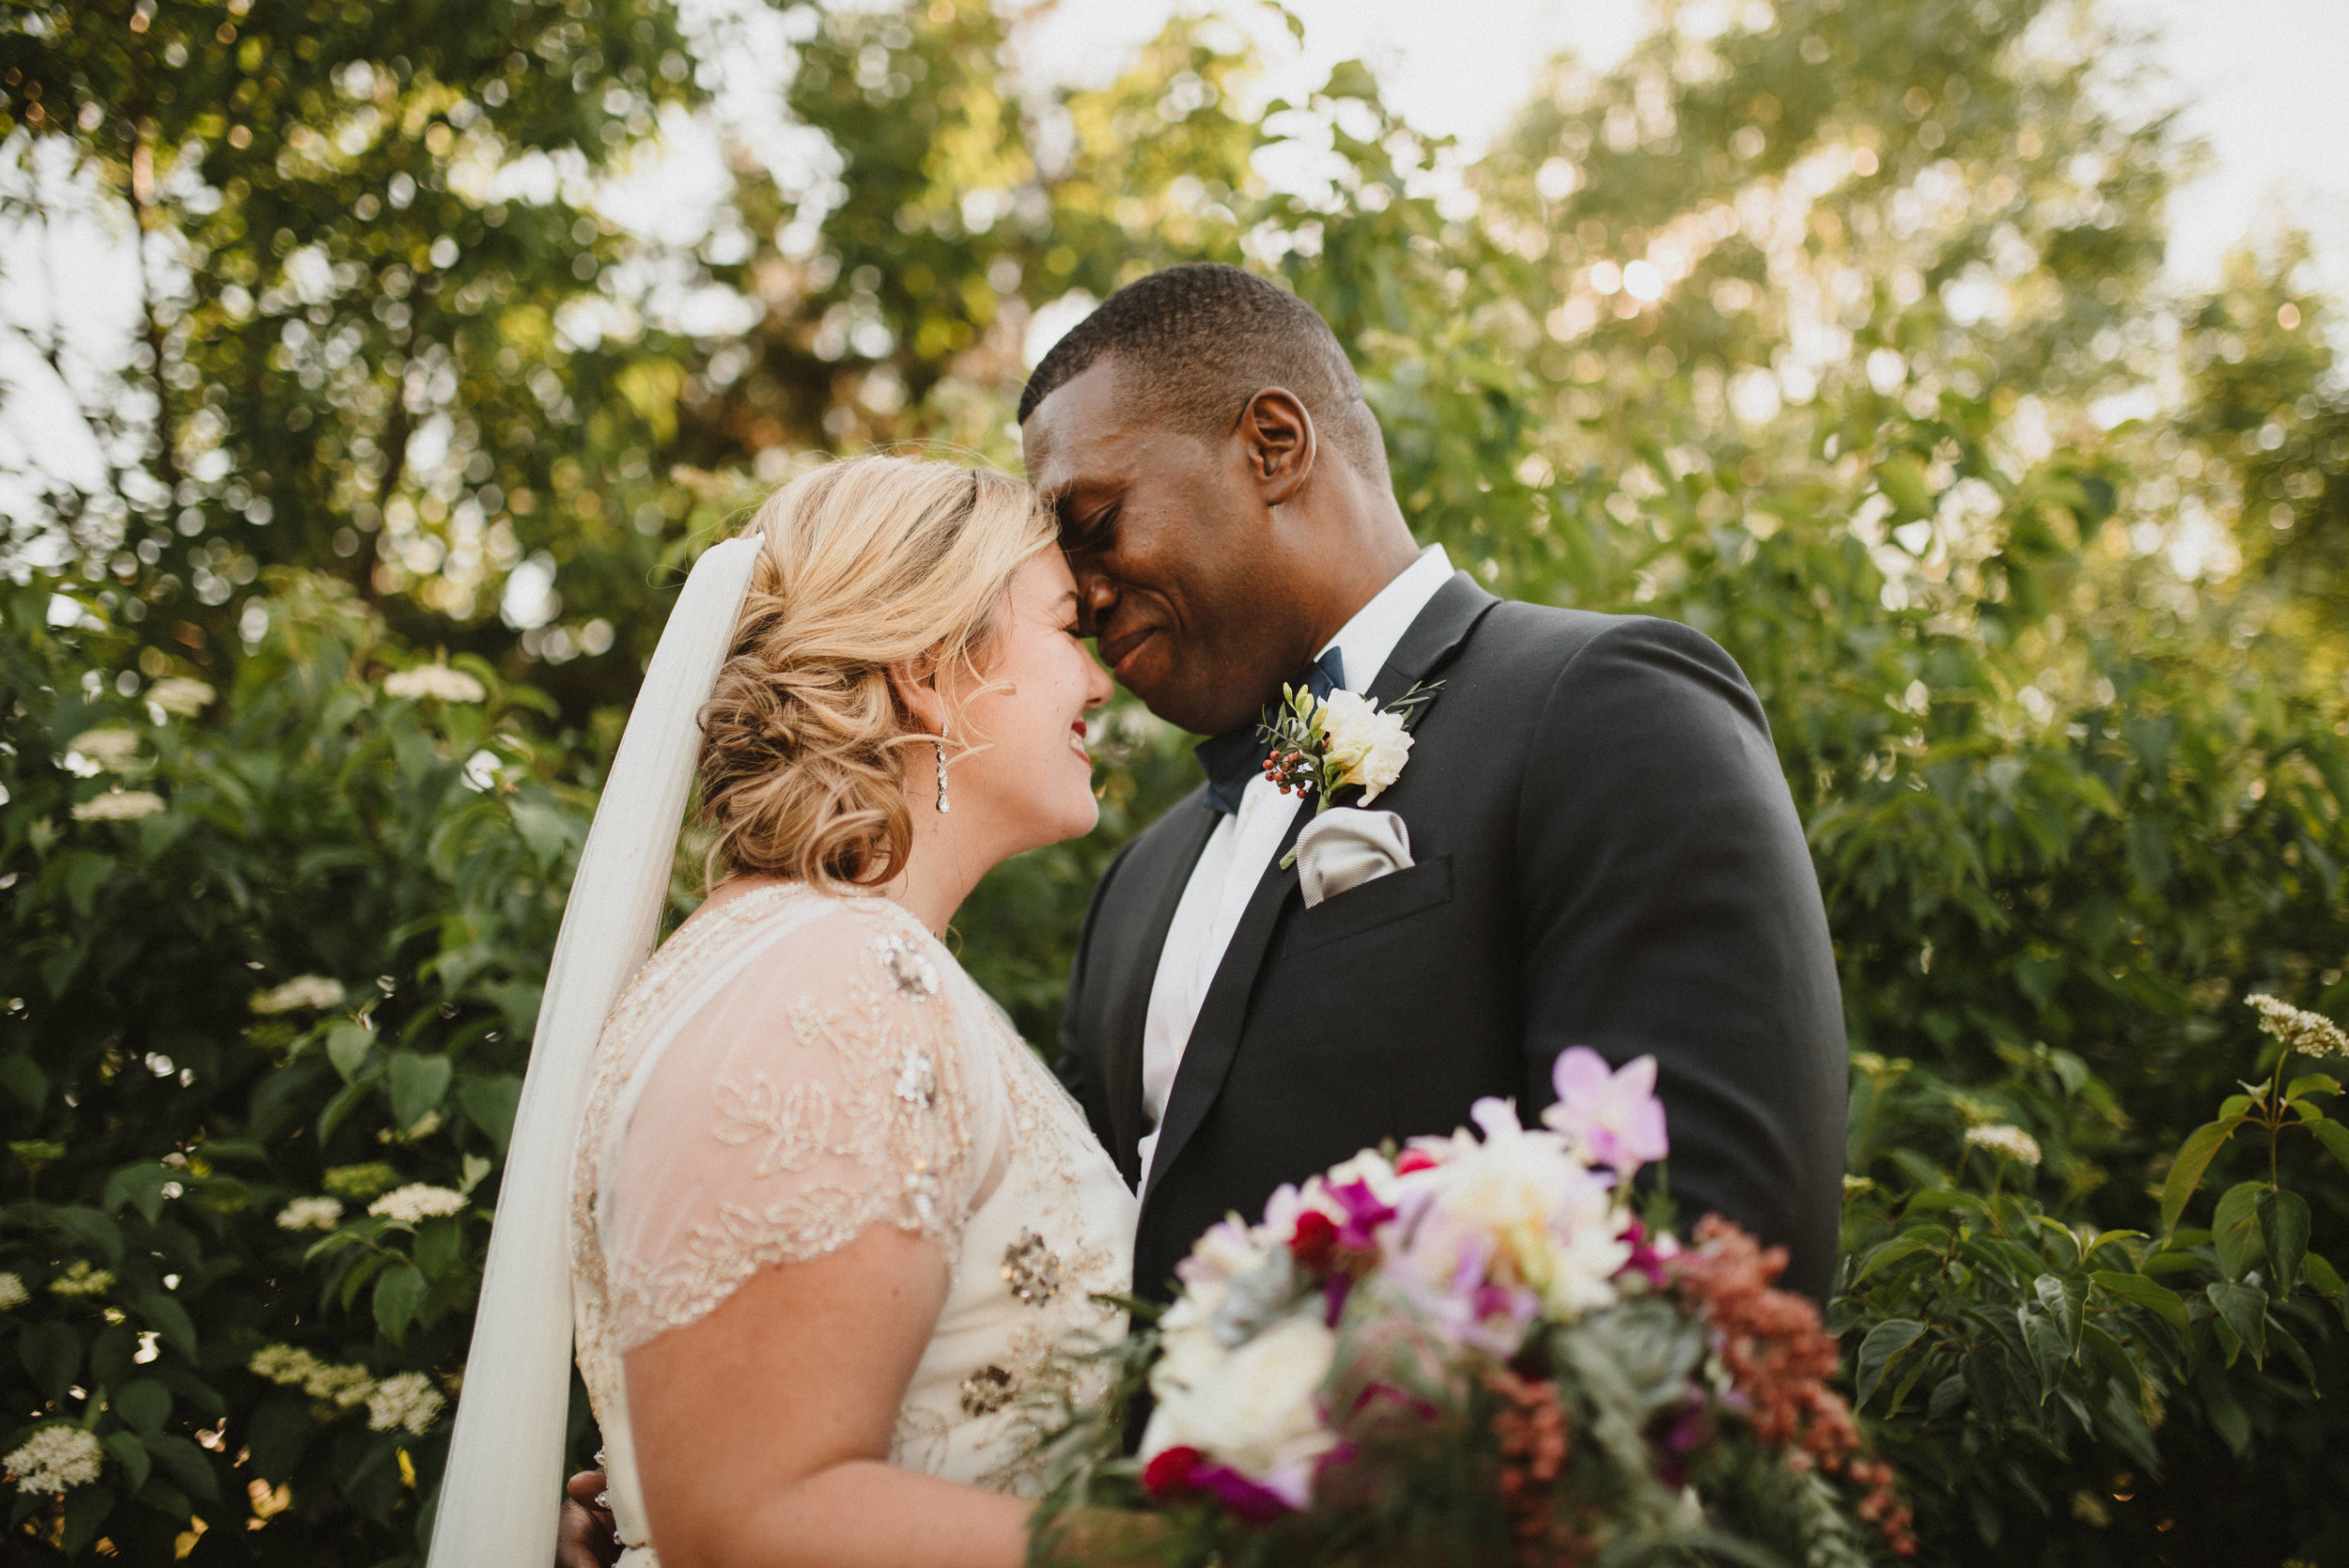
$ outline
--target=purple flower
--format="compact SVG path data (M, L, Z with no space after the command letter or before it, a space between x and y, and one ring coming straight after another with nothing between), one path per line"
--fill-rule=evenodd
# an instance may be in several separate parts
M1299 1506L1269 1487L1257 1483L1228 1465L1209 1464L1193 1468L1188 1476L1189 1483L1217 1498L1229 1512L1251 1524L1268 1524Z
M1605 1058L1592 1048L1577 1046L1563 1052L1555 1066L1552 1079L1559 1100L1542 1113L1543 1124L1572 1138L1595 1161L1627 1177L1641 1164L1664 1158L1669 1149L1664 1110L1654 1093L1658 1068L1653 1055L1637 1058L1618 1070L1610 1070Z
M1337 1237L1339 1247L1350 1251L1368 1252L1377 1250L1377 1227L1395 1219L1397 1210L1379 1200L1366 1181L1357 1180L1341 1186L1329 1188L1326 1194L1344 1210L1344 1219L1339 1222Z

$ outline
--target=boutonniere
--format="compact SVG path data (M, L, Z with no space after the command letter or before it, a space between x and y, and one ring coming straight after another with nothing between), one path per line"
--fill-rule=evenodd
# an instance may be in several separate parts
M1409 732L1422 708L1435 698L1443 682L1417 685L1384 709L1373 699L1341 689L1323 699L1297 687L1287 687L1274 718L1261 726L1258 737L1271 747L1263 769L1283 794L1315 795L1316 817L1331 808L1337 790L1359 786L1365 805L1395 783L1408 761L1413 739ZM1297 858L1294 848L1280 862L1285 869Z

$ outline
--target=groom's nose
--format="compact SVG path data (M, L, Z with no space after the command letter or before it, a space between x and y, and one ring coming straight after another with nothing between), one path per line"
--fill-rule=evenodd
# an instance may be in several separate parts
M1101 627L1117 603L1119 596L1113 580L1095 567L1073 563L1078 582L1081 634L1091 637L1097 636Z

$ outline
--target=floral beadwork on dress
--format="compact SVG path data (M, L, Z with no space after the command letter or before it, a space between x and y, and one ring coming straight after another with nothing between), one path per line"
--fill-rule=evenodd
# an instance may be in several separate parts
M900 993L910 998L925 999L938 993L941 983L936 966L926 955L901 936L892 933L875 939L873 950Z
M1004 1251L1001 1274L1014 1296L1026 1305L1039 1307L1050 1301L1059 1291L1063 1273L1061 1259L1049 1247L1044 1238L1031 1231L1023 1231Z
M1016 1381L1012 1374L1000 1366L988 1365L965 1377L960 1386L960 1407L966 1415L974 1419L991 1414L1010 1405L1016 1390Z
M936 1072L927 1052L917 1048L908 1052L900 1066L894 1088L895 1097L917 1110L929 1108L937 1091Z

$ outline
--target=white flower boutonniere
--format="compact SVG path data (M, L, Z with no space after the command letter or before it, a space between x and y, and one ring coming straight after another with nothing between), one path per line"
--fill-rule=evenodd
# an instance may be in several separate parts
M1342 689L1324 699L1296 688L1287 688L1275 719L1262 727L1261 737L1271 748L1264 765L1266 774L1283 794L1315 795L1316 817L1332 807L1337 790L1360 787L1365 806L1396 782L1408 761L1413 739L1408 730L1420 708L1434 698L1442 682L1415 687L1384 709L1374 700ZM1282 862L1284 867L1295 861L1294 849Z

